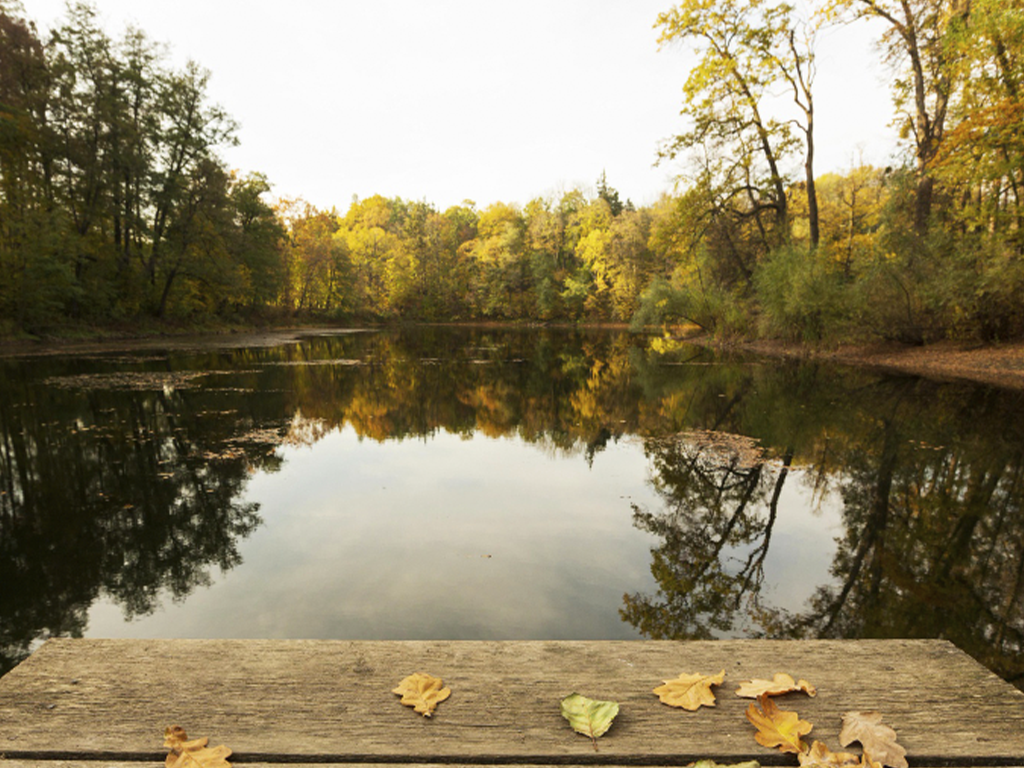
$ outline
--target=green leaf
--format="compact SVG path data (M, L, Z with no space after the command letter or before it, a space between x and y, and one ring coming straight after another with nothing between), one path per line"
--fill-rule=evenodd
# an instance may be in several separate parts
M561 701L561 715L567 720L576 732L590 737L594 744L595 752L597 749L596 739L608 731L619 711L618 702L593 700L577 693L573 693Z

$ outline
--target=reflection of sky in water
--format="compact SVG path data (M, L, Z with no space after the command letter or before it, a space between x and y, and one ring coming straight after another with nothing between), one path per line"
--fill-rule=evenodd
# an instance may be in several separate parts
M649 469L639 439L609 444L588 467L582 455L561 456L513 438L468 440L442 432L426 440L362 441L349 427L307 447L282 447L285 464L278 474L256 474L249 483L246 500L258 502L264 525L239 545L245 563L175 605L169 602L152 615L125 625L119 608L106 599L91 608L87 635L98 637L237 637L379 639L615 639L637 637L636 631L618 617L624 593L657 591L650 573L650 549L660 541L632 526L631 503L658 511L662 506L648 483ZM800 472L789 476L765 567L764 603L796 610L828 576L839 519L837 505L828 500L814 513Z

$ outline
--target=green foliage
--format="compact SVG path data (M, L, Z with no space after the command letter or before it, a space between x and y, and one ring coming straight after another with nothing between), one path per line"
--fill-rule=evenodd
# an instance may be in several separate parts
M45 42L17 3L0 3L0 327L38 332L59 324L277 316L293 313L343 320L631 321L635 328L690 323L716 335L761 334L815 342L876 337L917 344L946 336L987 341L1024 335L1018 297L1024 284L1024 133L1024 26L1015 10L998 1L829 0L821 18L875 17L885 23L881 49L897 65L893 94L911 147L895 170L856 166L843 174L813 175L813 31L790 4L768 0L684 0L658 17L661 44L688 44L699 58L684 83L684 111L690 126L663 146L662 157L687 159L676 193L637 209L600 175L592 195L576 188L520 206L497 201L479 211L470 200L441 213L428 203L378 195L353 203L343 215L295 201L267 202L272 185L261 174L230 174L217 152L235 141L236 124L207 98L209 74L193 62L175 70L145 33L130 30L116 40L100 29L95 6L75 2Z
M264 178L253 177L240 181L227 173L216 149L234 142L235 122L206 98L209 74L190 61L181 71L166 67L160 49L141 32L129 29L120 40L113 40L98 26L95 6L82 2L68 5L66 16L43 45L30 22L11 14L12 5L0 9L0 272L0 317L20 328L38 329L69 322L126 320L143 315L182 318L233 313L242 307L259 308L277 300L283 275L278 244L284 232L261 196L270 189Z
M810 342L833 341L849 330L850 322L846 287L841 268L824 248L813 251L795 246L787 246L773 251L759 267L754 279L756 294L761 309L760 320L763 330L767 335L787 337Z
M637 331L654 327L669 331L672 327L682 325L693 325L705 332L725 337L732 337L745 334L749 329L748 307L742 297L715 284L681 283L677 277L672 280L655 278L641 296L638 308L631 321L631 330Z
M573 730L592 739L596 748L596 739L605 734L610 728L619 711L618 702L594 700L574 692L561 701L561 714L569 723Z

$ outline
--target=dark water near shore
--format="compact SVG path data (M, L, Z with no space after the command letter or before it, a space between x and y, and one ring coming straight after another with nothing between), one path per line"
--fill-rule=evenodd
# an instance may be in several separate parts
M274 347L136 352L0 360L0 670L8 669L48 636L412 639L573 639L775 637L946 637L1019 687L1024 687L1024 394L965 383L952 384L823 365L724 357L692 346L666 350L649 338L609 332L420 329L314 337Z

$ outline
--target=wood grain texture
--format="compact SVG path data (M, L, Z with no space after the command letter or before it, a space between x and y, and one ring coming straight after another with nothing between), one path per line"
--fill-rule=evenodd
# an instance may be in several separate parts
M816 725L811 735L837 749L843 711L877 709L897 732L914 765L1024 765L1024 696L944 640L651 642L403 642L163 640L51 640L0 681L0 752L15 760L90 758L108 761L161 760L163 729L172 723L231 748L239 762L368 762L584 764L682 764L705 757L728 762L755 758L766 764L793 764L793 759L758 746L743 713L751 701L734 696L740 681L783 671L817 685L817 698L791 693L776 701ZM727 675L715 708L689 713L662 705L651 689L681 672L715 673L724 668ZM620 702L620 714L595 753L589 740L573 733L559 714L559 700L573 692ZM442 677L453 693L429 720L402 706L391 690L406 675L419 671Z

